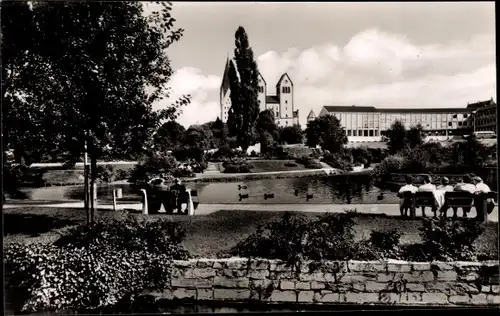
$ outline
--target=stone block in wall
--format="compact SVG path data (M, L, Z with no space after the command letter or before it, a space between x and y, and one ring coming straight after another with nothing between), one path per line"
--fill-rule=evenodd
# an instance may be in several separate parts
M448 291L452 293L456 293L460 294L463 293L476 294L480 293L480 288L478 288L475 284L471 284L462 282L459 283L455 282L448 282L450 283L445 283L445 287Z
M284 291L277 290L273 291L270 297L270 301L277 302L296 302L297 300L297 293L294 291Z
M444 270L446 271L438 271L437 273L436 280L441 281L456 281L458 276L456 271L448 270Z
M486 298L488 304L491 305L500 305L500 295L496 294L488 294Z
M378 273L377 276L377 282L385 283L393 281L395 278L396 273Z
M288 267L287 268L286 263L279 261L272 261L274 262L270 262L269 269L271 271L276 271L281 272L290 271L292 267Z
M406 263L388 263L387 266L386 271L389 272L397 272L404 273L412 271L412 266L410 263L404 262Z
M302 282L300 281L295 283L295 289L300 290L310 290L311 288L311 283L309 282Z
M451 295L448 300L451 304L460 305L467 305L471 303L471 297L468 295Z
M214 289L214 300L224 300L222 301L231 300L246 300L250 298L250 290L246 289L216 289L218 288Z
M311 283L311 289L315 290L319 289L323 289L325 288L325 284L323 282L313 281Z
M248 288L249 286L249 279L247 278L238 278L222 277L216 276L213 281L213 286L215 287L228 288Z
M197 262L196 267L203 268L212 268L214 264L214 261L210 259L199 259Z
M374 272L362 272L354 273L350 272L352 273L341 274L337 276L339 282L348 284L357 283L362 282L360 283L365 283L369 281L376 281L377 279L378 274Z
M320 293L316 293L315 299L317 302L328 303L340 303L345 302L345 295L342 293L338 293L322 291Z
M367 281L365 284L365 291L370 293L374 292L377 293L381 291L388 290L389 286L389 284L384 282L371 281Z
M411 265L412 272L413 271L431 271L431 263L427 262L413 262Z
M270 265L270 264L269 260L265 260L257 259L256 260L252 260L250 263L249 269L254 270L268 270Z
M215 270L217 276L228 277L235 278L239 278L247 276L248 272L247 270L241 270L235 269L226 268L219 270Z
M295 288L295 282L290 280L281 280L279 286L280 289L283 290L294 290Z
M401 293L399 301L399 303L404 304L421 304L423 303L422 298L422 293L414 292L410 293L406 292L407 293Z
M347 266L349 272L382 272L386 271L386 264L385 262L377 261L365 261L349 260Z
M491 286L489 285L481 285L481 287L480 291L483 293L490 293L491 291Z
M299 278L300 281L325 281L327 275L331 275L330 273L314 272L312 273L300 273ZM333 275L332 278L333 280Z
M231 258L226 261L226 267L229 269L247 269L248 267L248 259L246 258Z
M350 271L349 266L349 262L339 261L326 261L328 262L323 262L321 265L321 269L323 272L332 273L346 273Z
M441 292L443 293L447 291L445 285L445 283L436 281L432 281L434 282L425 282L424 285L425 283L426 292L432 292L430 293L437 292Z
M252 270L247 272L249 273L247 274L248 278L253 279L261 280L266 279L269 275L269 271L267 270Z
M297 300L299 302L305 302L312 303L314 300L314 292L312 291L301 291L298 293Z
M218 270L222 270L222 269L226 268L226 266L225 262L221 261L215 261L213 265L213 268Z
M500 293L500 285L491 285L491 292L496 294Z
M196 288L197 296L197 300L213 300L214 295L213 294L213 290L211 289L204 289L198 288L197 290Z
M208 278L215 277L216 275L216 270L212 268L191 268L193 269L186 270L184 276L186 278Z
M196 299L197 294L196 289L177 288L178 289L173 290L173 297L176 299L192 299L192 300Z
M446 294L440 293L422 293L422 299L425 303L430 304L446 304L448 301L448 297Z
M407 293L384 292L382 292L377 294L379 299L378 302L380 303L387 304L391 305L399 303L401 301L401 297Z
M407 283L406 286L405 285L407 291L412 292L425 292L425 288L424 284L420 283Z
M375 303L379 302L379 294L375 293L363 293L347 292L344 294L345 302L350 303L366 304Z
M487 298L487 294L482 293L480 294L472 295L471 302L475 305L487 305L488 303Z
M189 260L174 260L173 263L173 267L180 268L191 268L196 266L197 262L196 260L191 259Z
M198 278L194 279L195 278L191 279L184 278L180 277L182 278L178 278L172 279L171 283L173 287L192 288L211 288L213 284L213 282L212 278L202 279Z
M405 280L408 282L429 282L434 280L435 279L434 274L430 271L415 271L408 273L404 273L401 277L401 279Z
M438 271L442 271L455 270L455 268L453 264L446 262L436 261L434 261L430 263L431 265L431 269L434 269Z
M480 278L478 273L474 271L469 271L471 272L460 273L458 274L457 279L459 281L466 281L470 282L475 281Z

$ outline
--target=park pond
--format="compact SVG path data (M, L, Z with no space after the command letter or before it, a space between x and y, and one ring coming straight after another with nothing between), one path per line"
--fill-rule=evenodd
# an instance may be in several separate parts
M186 187L198 190L199 203L206 204L242 204L256 204L260 203L271 204L275 203L286 204L306 203L317 204L390 204L399 202L395 194L387 189L381 189L375 186L371 176L363 175L352 175L348 176L318 177L278 179L250 180L236 182L186 183ZM34 188L22 188L27 200L59 201L78 200L83 200L83 185L74 186ZM114 184L112 185L102 185L98 187L98 200L105 202L111 202L113 189L122 188L124 201L140 201L140 188L132 184ZM264 199L266 194L274 194L273 198ZM240 200L240 194L249 196Z

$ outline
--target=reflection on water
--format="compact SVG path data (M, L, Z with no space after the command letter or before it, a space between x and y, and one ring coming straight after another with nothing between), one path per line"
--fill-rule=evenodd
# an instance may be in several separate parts
M375 187L370 176L362 175L349 175L345 176L336 176L328 178L303 178L255 180L239 182L219 183L185 183L189 187L197 189L200 202L204 204L227 203L247 204L262 203L270 204L275 203L284 203L288 204L299 203L326 204L390 204L397 203L398 199L393 192ZM69 186L67 187L50 187L24 190L31 200L83 200L83 186ZM112 201L112 189L122 187L124 200L140 201L140 188L132 184L104 185L98 188L98 200ZM264 198L265 194L274 194L273 198ZM249 196L240 201L239 194ZM240 188L238 186L246 186L246 188Z

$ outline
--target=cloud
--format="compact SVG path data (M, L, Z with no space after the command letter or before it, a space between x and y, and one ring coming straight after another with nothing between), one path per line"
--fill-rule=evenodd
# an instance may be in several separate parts
M488 99L496 94L495 38L493 34L481 34L463 41L420 45L414 43L404 35L385 32L378 29L368 29L355 35L342 47L330 42L303 50L291 48L284 52L269 51L257 57L259 69L272 91L280 75L287 71L294 83L294 107L300 110L300 123L304 124L307 115L312 108L317 114L323 105L361 105L383 107L461 107L470 102ZM218 90L221 78L213 75L204 75L199 69L183 68L176 72L170 84L176 93L193 93L193 103L184 109L184 114L180 120L182 124L202 123L216 118L219 113L219 101Z
M191 94L191 103L179 109L182 113L177 121L184 126L187 127L193 124L200 124L216 119L220 112L220 108L218 99L218 91L221 81L221 77L213 75L204 75L200 69L189 67L185 67L176 71L173 75L169 83L172 92L169 98L154 105L154 109L158 109L171 104L181 96Z

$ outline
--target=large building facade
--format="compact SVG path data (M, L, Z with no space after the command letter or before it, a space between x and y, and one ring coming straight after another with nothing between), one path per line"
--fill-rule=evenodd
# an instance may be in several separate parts
M275 121L278 126L284 127L299 124L299 111L294 109L294 101L293 94L294 90L293 83L290 77L285 73L279 79L275 87L276 95L268 94L267 84L262 75L259 73L258 86L258 102L260 107L260 111L271 110L275 117ZM223 122L227 122L228 117L231 106L229 76L229 66L230 60L228 59L225 67L220 92L220 118Z
M340 121L341 125L345 128L349 141L380 141L391 126L397 120L401 121L407 129L418 124L423 127L429 137L444 138L452 136L466 135L478 130L478 128L491 130L493 123L496 124L496 104L491 100L471 104L463 108L401 108L397 109L391 108L379 108L363 106L324 106L320 111L319 116L330 114L336 116ZM478 114L484 115L484 119L480 119L482 123L479 126ZM497 131L496 128L491 131ZM491 118L495 116L494 120Z

